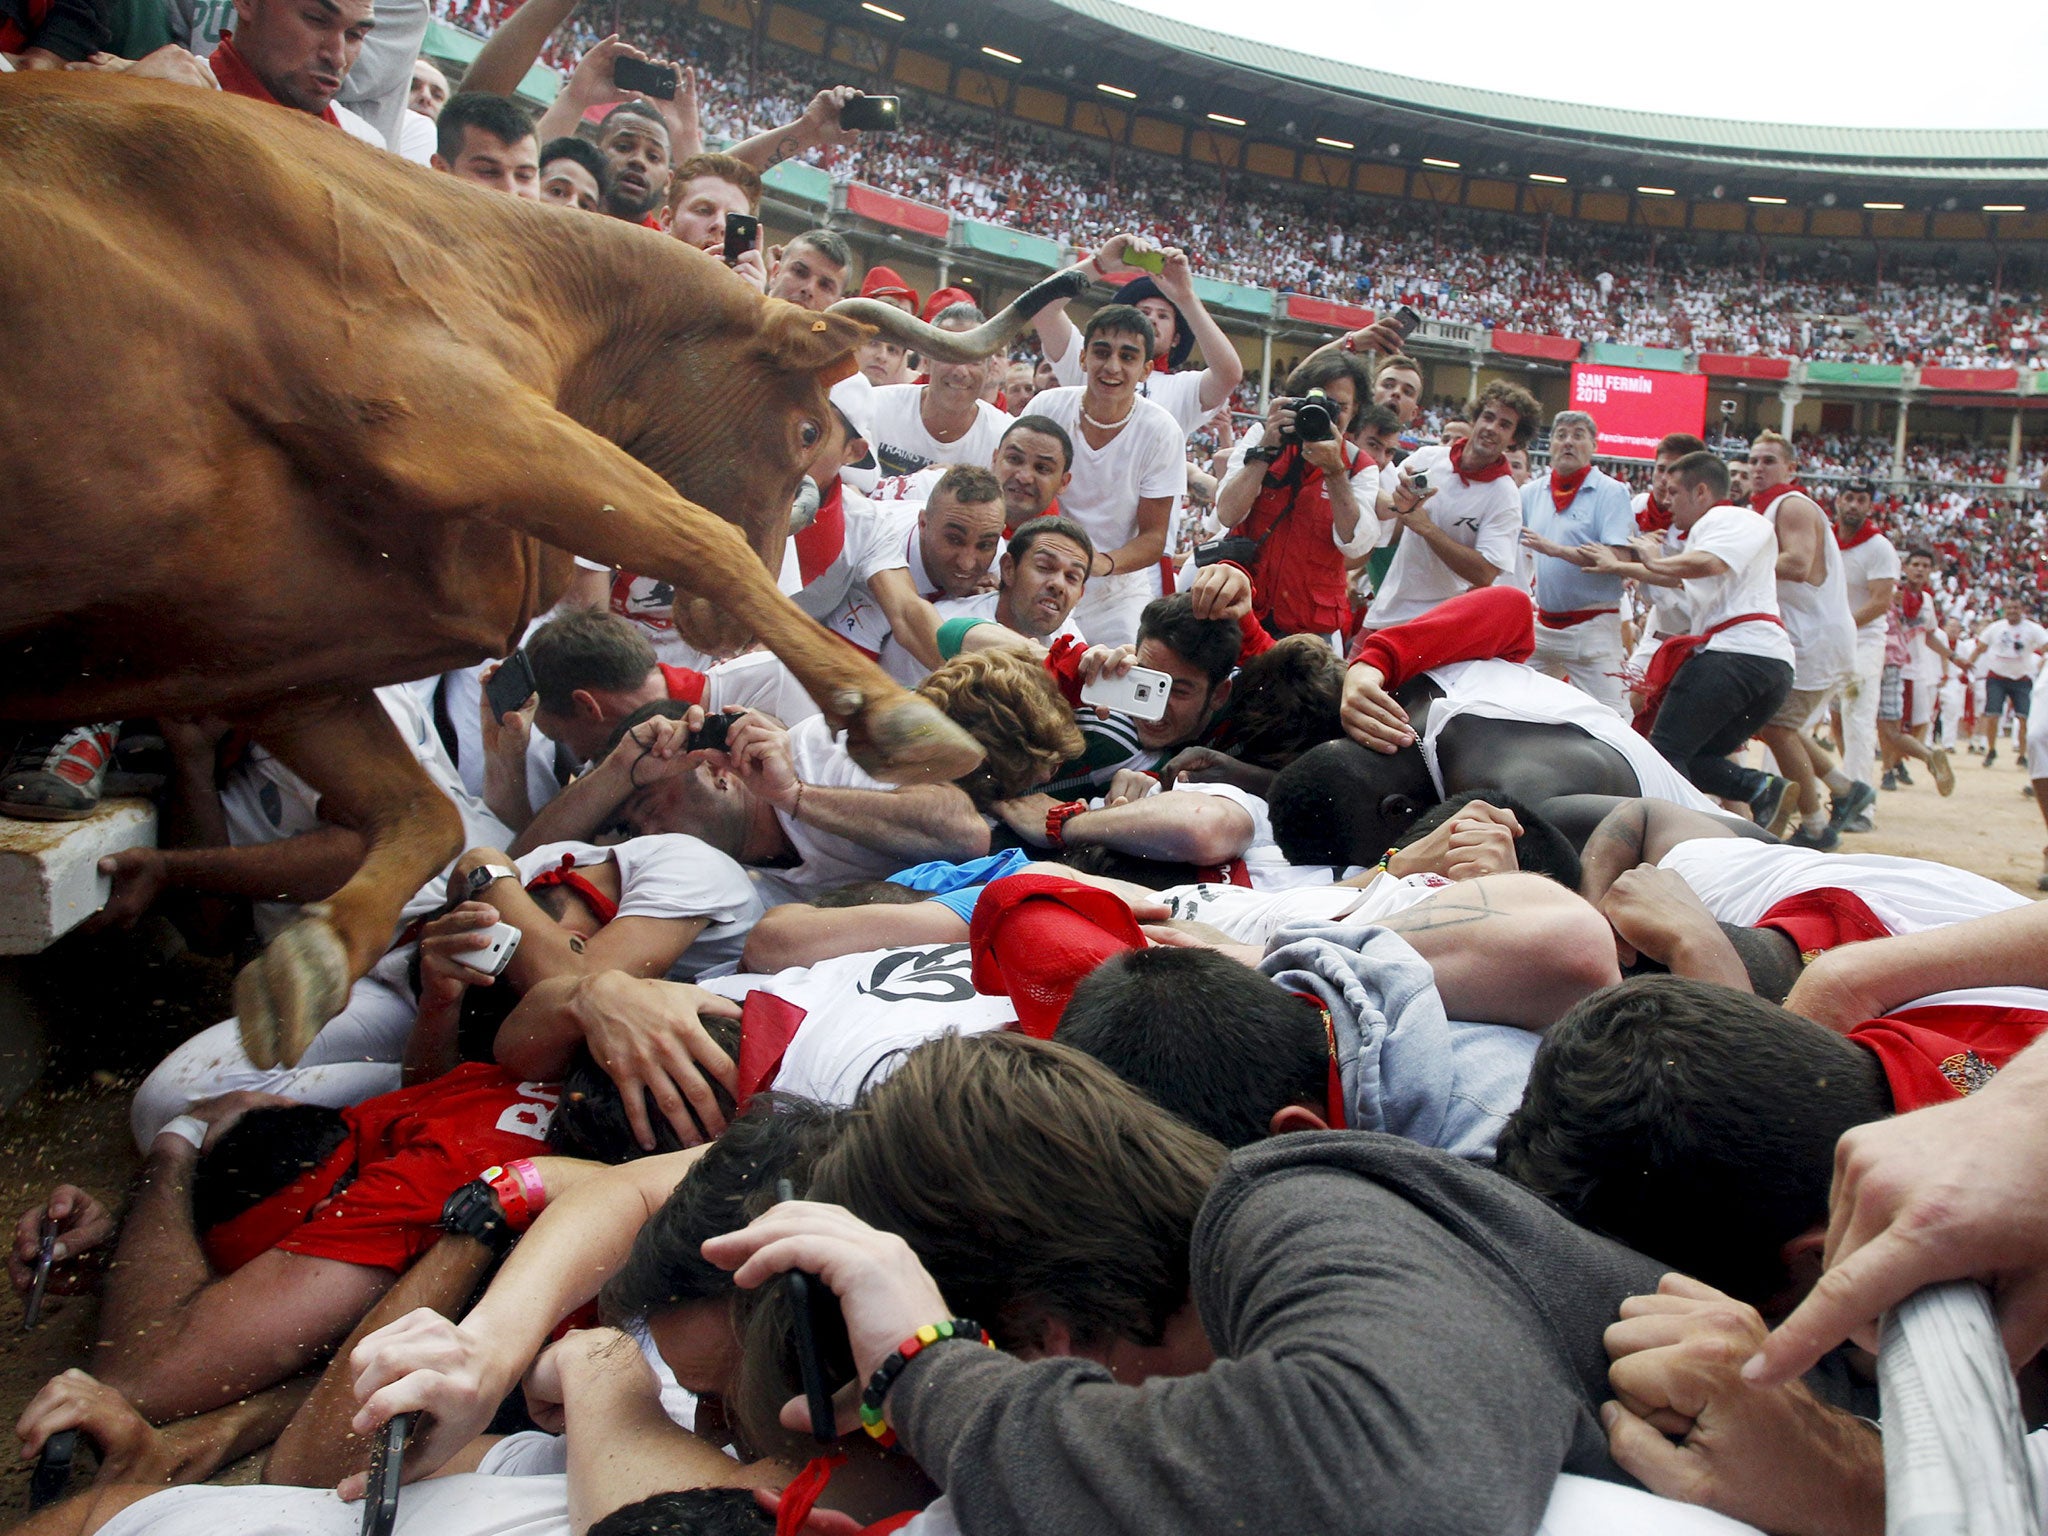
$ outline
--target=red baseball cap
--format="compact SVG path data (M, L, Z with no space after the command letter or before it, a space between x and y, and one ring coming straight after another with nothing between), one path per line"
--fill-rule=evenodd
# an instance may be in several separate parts
M860 290L860 297L907 301L911 311L916 312L921 301L915 289L906 284L899 274L888 266L875 266L869 270Z
M945 287L934 291L921 310L921 318L931 324L936 315L953 304L959 303L980 304L974 294L958 287Z
M1018 1031L1036 1038L1051 1038L1075 986L1105 960L1119 953L1147 947L1147 940L1125 902L1110 891L1060 876L1024 872L991 883L977 901L970 927L973 985L980 994L1011 997L1018 1015Z

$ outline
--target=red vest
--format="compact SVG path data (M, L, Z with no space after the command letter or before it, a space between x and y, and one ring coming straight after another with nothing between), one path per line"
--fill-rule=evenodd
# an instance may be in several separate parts
M1345 559L1333 539L1333 513L1322 471L1302 460L1298 447L1289 446L1267 467L1261 490L1243 524L1232 531L1262 542L1254 571L1254 611L1289 633L1328 633L1348 629L1351 617ZM1346 443L1347 473L1355 474L1364 462L1364 455ZM1361 517L1373 515L1371 509L1361 508Z

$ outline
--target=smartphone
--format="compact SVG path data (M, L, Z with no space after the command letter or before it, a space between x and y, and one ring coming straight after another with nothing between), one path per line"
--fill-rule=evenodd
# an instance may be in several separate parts
M836 1297L816 1276L797 1269L785 1273L784 1282L792 1309L793 1337L810 1417L813 1438L822 1445L838 1438L834 1406L819 1347L820 1319L817 1314L822 1308L836 1305ZM777 1180L777 1203L796 1198L790 1180L783 1178Z
M501 721L508 715L519 710L536 691L532 670L523 650L518 650L506 659L483 687L495 718Z
M1126 250L1122 258L1125 265L1130 268L1143 271L1155 276L1163 273L1165 258L1164 252L1157 250Z
M1421 316L1409 306L1403 305L1389 319L1389 323L1404 339L1412 335L1421 323Z
M760 227L758 218L742 213L728 213L725 220L723 258L728 265L733 265L744 253L757 247Z
M900 127L900 97L884 95L874 96L864 95L849 100L840 110L839 125L842 129L884 132L896 132Z
M363 1536L391 1536L395 1526L403 1468L403 1458L417 1415L406 1413L392 1416L378 1432L372 1446L361 1531Z
M702 725L688 736L685 745L685 751L714 750L725 750L730 730L735 716L721 713L707 715Z
M521 930L511 924L501 921L481 931L482 936L491 941L489 948L467 952L460 957L460 963L489 977L494 978L501 975L517 950L522 936Z
M28 1496L28 1506L31 1511L38 1510L54 1502L63 1495L68 1486L79 1433L74 1429L57 1432L48 1437L32 1472Z
M676 67L637 59L621 55L614 60L614 85L621 90L629 90L665 100L675 99L681 78Z
M1102 706L1148 722L1163 719L1170 697L1172 677L1162 671L1134 666L1122 677L1103 677L1083 686L1080 697L1084 704Z

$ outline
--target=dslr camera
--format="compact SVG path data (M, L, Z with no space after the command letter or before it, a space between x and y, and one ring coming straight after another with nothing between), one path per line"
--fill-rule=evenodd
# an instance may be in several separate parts
M1335 413L1325 391L1314 387L1302 398L1290 402L1295 412L1293 427L1282 431L1282 442L1322 442L1336 439Z

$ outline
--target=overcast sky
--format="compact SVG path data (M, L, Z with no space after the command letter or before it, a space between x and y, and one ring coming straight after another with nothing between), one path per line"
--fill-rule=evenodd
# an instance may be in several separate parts
M2048 128L2048 5L2039 0L1965 0L1950 4L1785 0L1760 11L1740 5L1658 4L1651 0L1574 0L1553 8L1475 0L1443 6L1354 8L1331 0L1125 0L1143 9L1201 26L1414 77L1533 96L1687 115L1785 122L1928 128Z

